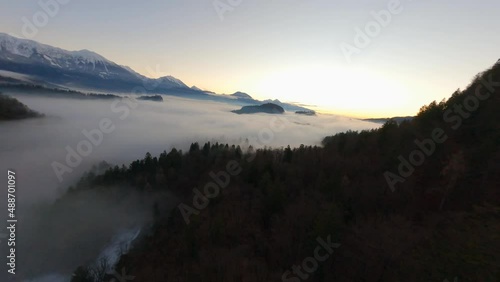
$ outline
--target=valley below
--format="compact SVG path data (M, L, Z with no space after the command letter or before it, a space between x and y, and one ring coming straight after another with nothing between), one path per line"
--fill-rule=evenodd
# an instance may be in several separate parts
M216 142L240 145L245 151L251 146L256 149L267 147L279 148L288 146L319 145L324 132L341 132L351 128L359 130L377 128L377 124L328 115L315 117L299 116L292 113L281 115L279 120L265 114L238 117L231 112L235 107L229 104L164 96L164 102L142 101L132 98L94 100L68 99L49 95L24 94L17 92L5 92L35 111L45 114L40 118L15 121L0 122L0 130L3 136L0 140L0 169L16 168L20 188L18 194L21 205L18 211L21 223L19 229L19 265L23 265L27 281L50 281L59 277L63 282L78 266L98 261L99 256L117 240L134 230L147 230L152 221L152 203L146 199L140 204L133 202L134 197L126 193L117 200L108 195L122 195L118 192L107 195L97 195L80 198L72 204L67 198L60 204L56 200L65 195L70 187L75 185L85 172L97 167L96 174L102 173L109 166L122 166L142 157L147 153L158 155L165 150L177 149L187 151L192 142ZM168 200L163 201L163 209L173 209L175 197L171 195ZM109 131L100 131L103 120L109 123ZM54 204L59 207L60 211L51 211ZM126 204L127 200L135 205Z

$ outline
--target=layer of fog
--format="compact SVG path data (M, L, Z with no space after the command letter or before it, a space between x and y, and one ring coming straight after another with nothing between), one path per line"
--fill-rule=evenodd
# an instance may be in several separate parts
M109 202L89 197L65 208L77 210L68 216L60 215L52 219L43 219L33 215L34 207L40 208L42 203L49 203L60 195L93 165L103 160L114 165L128 164L132 161L143 157L148 152L155 156L174 147L186 151L192 142L218 142L242 145L242 140L249 139L250 145L257 147L269 146L276 147L307 145L318 145L325 136L348 130L358 130L374 128L381 125L330 115L304 116L288 113L279 117L265 114L251 115L237 115L229 112L238 107L213 102L167 97L163 103L142 101L122 102L112 107L113 101L91 101L24 96L14 96L32 109L45 114L45 118L0 123L0 164L1 174L6 174L7 169L14 169L17 174L17 211L20 218L18 234L20 240L30 246L30 251L20 256L27 265L20 266L19 272L28 271L35 273L45 270L50 274L60 263L64 272L92 259L106 246L106 240L121 229L133 227L136 222L143 222L152 205L137 206L123 214L122 207L110 206ZM54 161L66 166L67 146L75 150L81 140L88 140L81 131L98 129L101 120L110 119L115 130L108 134L104 133L102 143L93 147L90 155L82 158L82 164L62 176L64 182L60 182L53 168ZM84 227L79 235L68 225L80 223L73 220L81 220ZM95 242L94 247L84 252L77 252L83 243ZM6 192L0 194L1 207L6 203ZM59 244L57 256L50 251ZM0 220L5 221L7 213L0 213ZM38 228L45 225L50 233ZM105 225L102 235L97 235Z
M16 169L24 192L23 199L25 204L52 198L57 194L57 188L65 188L77 179L92 165L104 160L112 164L127 164L133 160L144 157L147 151L157 156L164 150L168 151L173 147L186 150L192 142L217 141L227 143L241 144L241 139L249 139L254 147L270 146L279 147L290 145L293 147L301 144L318 145L324 137L342 131L374 128L381 125L348 118L328 115L310 116L302 116L289 113L281 117L285 119L274 122L275 116L269 115L237 115L230 112L235 106L217 103L175 98L166 98L164 103L152 102L134 102L133 106L138 105L135 109L122 102L115 107L118 111L112 112L112 101L88 101L16 96L19 100L35 110L47 115L47 118L0 123L0 166L4 172L7 167ZM99 129L99 121L108 117L116 128L111 134L104 134L102 145L93 146L91 155L83 158L83 163L72 172L63 174L64 183L60 183L52 167L54 161L66 165L67 146L76 149L79 142L87 139L81 131ZM130 114L124 116L126 106L130 110Z
M176 199L167 193L144 194L127 187L104 187L100 189L85 191L69 195L52 206L38 206L35 213L29 213L29 216L24 216L19 220L22 227L18 231L20 244L19 249L18 271L25 280L42 275L58 273L67 277L79 266L94 264L105 258L110 266L115 264L118 260L119 255L126 252L130 242L139 230L147 230L151 224L153 216L153 207L156 203L162 215L167 215L169 210L177 203Z

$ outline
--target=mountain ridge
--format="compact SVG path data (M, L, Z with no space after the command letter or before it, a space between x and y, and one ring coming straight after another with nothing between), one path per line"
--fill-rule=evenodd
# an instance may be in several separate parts
M120 65L95 52L85 49L77 51L70 51L31 40L17 38L0 32L0 62L4 70L33 75L48 82L65 86L79 87L90 90L121 91L135 89L129 85L142 86L148 89L156 88L159 92L178 88L190 91L189 87L180 80L172 76L165 76L157 79L149 78L135 71L130 67Z
M173 76L169 75L158 78L149 78L135 71L130 67L118 64L93 51L86 49L75 51L70 51L37 42L32 40L17 38L5 33L0 33L0 70L18 74L31 78L33 84L77 90L83 92L95 92L129 94L162 94L204 100L216 101L243 106L270 103L275 103L289 111L310 110L291 103L283 103L277 100L260 101L252 98L249 94L242 92L237 92L230 95L224 95L201 89L195 86L190 87L181 80ZM5 77L3 81L9 81Z

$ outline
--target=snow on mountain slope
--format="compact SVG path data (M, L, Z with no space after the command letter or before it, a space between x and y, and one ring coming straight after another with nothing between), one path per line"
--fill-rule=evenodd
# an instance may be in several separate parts
M39 43L35 41L16 38L0 32L0 51L9 53L27 58L31 58L32 56L40 54L53 65L55 65L61 68L72 65L85 64L94 64L99 63L113 65L117 65L98 54L88 50L72 51L67 51L62 49Z
M180 80L172 76L166 76L158 79L159 80L163 82L165 82L173 84L179 87L186 88L190 88L187 85Z
M146 77L136 72L130 67L119 65L94 52L88 50L70 51L29 40L17 38L0 32L0 71L8 71L3 74L7 77L16 78L16 74L22 75L23 81L30 80L35 84L51 85L84 91L88 90L93 91L124 93L140 93L145 92L157 94L166 94L184 96L189 95L194 98L243 104L241 105L272 103L279 105L289 111L300 111L308 109L295 105L274 100L259 101L254 99L246 93L239 92L229 95L221 95L195 87L189 87L182 81L172 76L166 76L155 79Z
M132 70L131 68L119 65L94 52L88 50L70 51L40 43L32 40L22 39L11 36L4 33L0 33L0 70L13 71L23 74L33 75L48 82L75 87L87 88L98 90L112 90L121 91L145 84L152 85L163 91L174 88L181 88L190 89L180 80L171 76L164 77L157 79L148 78Z

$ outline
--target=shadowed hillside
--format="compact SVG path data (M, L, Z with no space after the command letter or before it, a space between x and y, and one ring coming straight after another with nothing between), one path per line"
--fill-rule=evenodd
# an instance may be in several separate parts
M4 95L0 93L0 121L5 120L16 120L30 118L41 117L42 115L30 109L25 105L20 102L16 99L9 96Z

